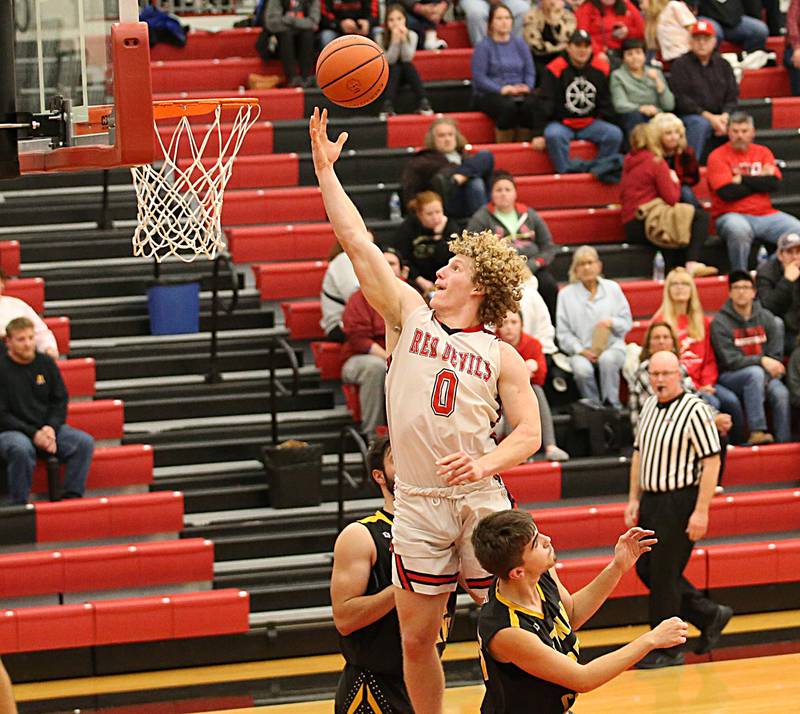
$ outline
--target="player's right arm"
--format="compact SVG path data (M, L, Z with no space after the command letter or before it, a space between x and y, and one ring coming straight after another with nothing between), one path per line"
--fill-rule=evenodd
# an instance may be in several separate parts
M12 683L2 662L0 662L0 714L17 714L17 708L14 700Z
M394 594L394 587L390 585L378 593L368 596L364 594L367 589L372 568L377 556L375 545L367 529L361 523L352 523L346 527L338 537L334 547L334 559L330 590L334 623L339 633L344 636L369 625L383 617L395 607Z
M377 246L369 239L366 226L358 210L343 188L334 170L334 165L340 154L348 135L344 131L334 143L327 136L327 109L321 113L315 108L309 127L315 171L320 187L326 211L337 238L353 264L361 288L367 300L379 313L394 332L399 332L405 317L424 303L422 297L410 286L397 279Z
M546 645L534 634L520 628L505 628L496 633L489 643L489 652L494 659L501 662L510 662L533 676L558 684L580 693L590 691L604 684L640 660L653 649L671 647L685 642L688 626L676 616L664 621L655 628L619 649L595 659L584 665Z

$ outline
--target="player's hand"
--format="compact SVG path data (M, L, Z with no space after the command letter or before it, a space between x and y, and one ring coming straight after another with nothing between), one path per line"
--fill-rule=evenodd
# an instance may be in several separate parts
M464 483L479 481L487 476L483 467L480 463L465 452L458 451L435 461L438 466L437 475L443 477L449 486L455 486Z
M649 633L645 637L649 638L652 649L658 649L671 647L685 643L688 635L688 625L678 617L673 617L663 621Z
M631 499L627 505L624 514L625 525L630 528L632 528L637 525L639 514L639 500Z
M310 120L309 128L314 166L317 173L327 168L331 168L339 156L348 137L348 133L344 132L340 134L335 143L330 141L327 135L328 116L326 108L320 113L316 106Z
M636 562L642 554L650 551L657 542L657 538L653 538L654 531L650 530L646 530L638 527L632 527L619 538L615 547L614 558L614 564L623 572L627 572Z
M708 527L708 511L703 512L695 510L691 515L689 519L686 531L690 540L696 542L702 539L706 534Z

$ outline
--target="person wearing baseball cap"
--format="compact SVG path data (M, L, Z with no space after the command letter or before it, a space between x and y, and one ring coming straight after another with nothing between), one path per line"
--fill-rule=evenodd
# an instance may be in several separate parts
M547 65L542 77L540 93L540 115L548 121L544 133L548 154L557 174L565 173L569 166L569 145L572 140L579 139L595 143L598 149L597 160L603 160L619 153L623 137L621 129L612 123L615 116L610 94L608 77L610 69L607 62L592 55L592 38L586 30L576 29L569 38L565 52Z
M756 281L758 297L762 305L777 317L783 320L785 331L784 345L786 354L790 354L795 346L800 329L800 232L786 232L779 237L775 254L760 265L757 270Z
M765 23L746 14L743 0L698 0L698 13L700 20L712 25L716 35L720 40L724 39L741 46L747 53L764 49L769 32Z
M671 66L670 83L676 102L676 112L684 122L687 142L701 162L708 144L719 145L726 139L728 118L738 103L739 88L730 64L715 51L717 42L713 26L705 20L699 20L690 29L689 52L673 61Z

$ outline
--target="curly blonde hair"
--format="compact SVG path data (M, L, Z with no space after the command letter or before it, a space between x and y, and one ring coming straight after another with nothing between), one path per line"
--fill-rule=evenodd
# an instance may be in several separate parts
M524 271L526 264L526 259L518 254L508 238L499 236L488 229L478 233L464 230L460 236L455 234L448 244L450 251L454 254L471 258L473 262L473 272L472 279L475 286L484 289L485 294L479 309L479 319L486 325L501 325L508 311L518 311L522 294L521 286L525 279Z

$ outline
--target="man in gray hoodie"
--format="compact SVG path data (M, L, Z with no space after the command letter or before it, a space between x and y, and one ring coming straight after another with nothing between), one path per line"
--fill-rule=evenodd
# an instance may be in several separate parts
M748 444L756 445L790 441L790 410L788 390L781 380L785 372L782 360L783 349L782 338L773 314L756 302L756 291L753 277L747 271L735 270L729 274L730 297L711 323L711 339L720 371L719 383L735 392L742 402L750 431ZM765 399L771 407L775 438L767 429Z

